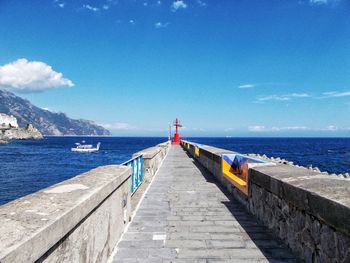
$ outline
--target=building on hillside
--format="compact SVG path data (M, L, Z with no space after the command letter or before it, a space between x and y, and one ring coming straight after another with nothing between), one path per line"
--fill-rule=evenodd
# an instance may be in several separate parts
M17 120L14 116L10 115L12 116L2 113L0 113L0 129L7 129L14 128L18 128L18 125Z

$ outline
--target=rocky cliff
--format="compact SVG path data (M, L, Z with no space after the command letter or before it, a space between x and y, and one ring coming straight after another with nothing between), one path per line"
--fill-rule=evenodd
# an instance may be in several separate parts
M15 128L4 130L0 130L0 140L4 140L19 139L19 140L26 139L43 139L43 137L41 133L35 128L31 124L27 124L25 128Z
M10 92L0 90L0 112L17 117L19 127L24 127L29 123L38 129L38 131L45 135L110 135L110 132L106 129L88 120L79 119L77 120L69 118L63 113L56 113L36 107L27 100L21 98Z

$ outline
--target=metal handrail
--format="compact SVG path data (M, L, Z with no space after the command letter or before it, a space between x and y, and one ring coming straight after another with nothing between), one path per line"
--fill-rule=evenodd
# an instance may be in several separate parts
M131 176L131 194L133 194L143 182L143 168L144 164L143 155L139 155L121 164L122 165L128 166L131 167L132 171Z

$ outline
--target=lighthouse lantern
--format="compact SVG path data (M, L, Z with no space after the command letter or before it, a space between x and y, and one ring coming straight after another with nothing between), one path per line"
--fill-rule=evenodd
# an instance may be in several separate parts
M177 117L174 123L175 128L176 126L176 131L173 138L172 144L178 144L176 145L180 144L180 136L178 130L179 127L183 127L182 126L179 121Z

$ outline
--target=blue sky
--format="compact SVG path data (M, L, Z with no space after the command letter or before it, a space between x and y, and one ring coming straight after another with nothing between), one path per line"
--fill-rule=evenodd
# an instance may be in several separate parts
M0 88L10 90L28 99L38 106L58 112L66 112L70 117L90 119L109 128L116 135L133 135L152 136L167 135L168 123L179 117L185 126L181 132L187 136L350 136L350 2L346 0L185 0L181 1L167 0L127 0L81 1L77 0L37 1L0 0Z

